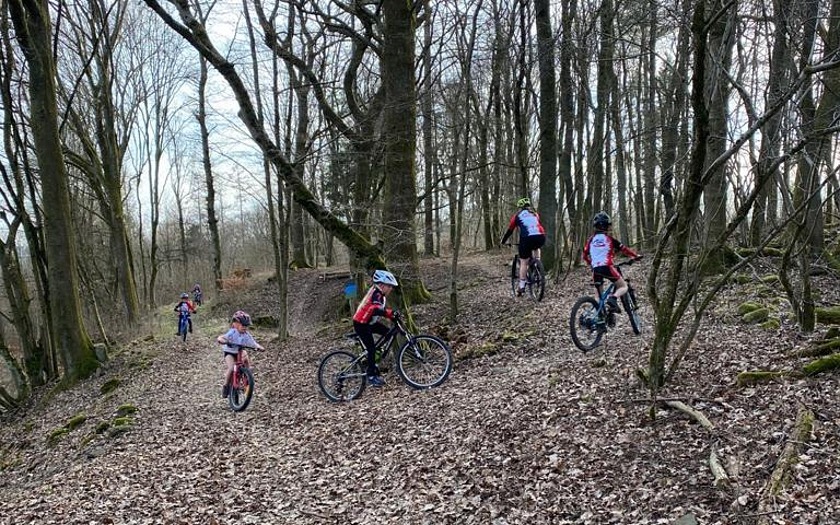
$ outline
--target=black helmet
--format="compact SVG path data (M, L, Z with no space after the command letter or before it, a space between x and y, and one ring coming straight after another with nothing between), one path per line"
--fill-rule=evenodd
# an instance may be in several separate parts
M606 230L611 224L611 219L609 215L602 211L596 214L593 219L592 223L594 227L599 230Z

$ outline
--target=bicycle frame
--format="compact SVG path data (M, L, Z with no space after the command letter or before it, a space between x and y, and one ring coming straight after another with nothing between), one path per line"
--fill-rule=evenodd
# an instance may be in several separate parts
M189 327L189 322L190 316L189 312L185 311L179 311L178 332L179 335L186 339L186 335L188 331Z
M375 340L374 349L374 353L381 350L381 355L380 359L385 359L390 353L397 336L401 334L406 337L411 337L401 320L393 320L392 325L388 331ZM357 334L353 333L349 337L359 343L363 350L356 358L351 365L367 358L367 351Z
M538 302L542 300L545 292L545 273L542 267L541 260L536 255L539 249L535 249L531 251L531 257L529 257L526 269L526 286L529 290L529 294L534 300ZM521 259L517 250L515 250L514 257L511 268L511 286L513 295L518 295L516 282L520 279ZM516 243L511 246L520 246Z
M236 355L232 376L231 383L233 388L240 388L241 386L239 383L239 376L238 372L242 366L249 367L249 363L243 358L243 353L242 351L243 347L240 347L240 351Z
M595 287L598 292L599 298L598 310L597 311L599 315L606 309L606 302L610 294L615 290L616 286L615 281L609 281L609 285L604 290L603 288L605 277L599 282L594 280L591 284ZM632 264L632 259L627 261L623 261L615 265L618 268ZM630 279L627 278L622 275L628 287L628 292L629 294L630 283Z

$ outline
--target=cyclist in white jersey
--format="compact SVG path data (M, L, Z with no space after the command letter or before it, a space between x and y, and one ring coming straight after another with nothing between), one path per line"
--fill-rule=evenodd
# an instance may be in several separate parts
M545 231L540 221L538 214L530 209L531 203L528 197L517 200L517 206L520 210L511 217L508 228L501 241L503 245L516 228L520 228L518 249L520 261L518 295L522 295L526 286L527 268L532 254L536 259L540 260L540 248L545 245L546 238Z
M611 220L608 214L602 211L596 214L593 219L593 226L595 231L586 242L583 252L583 257L593 270L593 281L600 283L605 278L615 283L614 291L607 300L607 304L612 312L620 312L617 299L626 293L628 289L627 282L623 279L620 269L614 265L614 257L616 252L620 252L631 258L636 259L640 257L637 253L607 233L611 228Z

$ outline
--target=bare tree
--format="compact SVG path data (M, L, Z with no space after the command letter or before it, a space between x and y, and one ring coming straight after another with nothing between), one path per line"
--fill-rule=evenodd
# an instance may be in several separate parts
M543 264L547 270L552 271L555 265L556 245L555 247L557 204L556 192L557 184L557 100L554 53L554 35L551 28L551 5L549 0L534 0L537 32L537 41L540 88L539 126L540 130L540 176L539 209L542 222L546 230L546 246L542 253Z
M83 85L59 86L65 102L70 125L80 149L68 148L67 155L68 161L85 175L109 231L110 257L116 286L129 327L138 321L140 310L124 204L123 185L123 161L129 142L137 100L131 99L136 94L129 91L130 81L120 76L131 74L117 63L116 50L131 24L130 14L125 11L128 4L116 3L110 5L98 0L90 0L84 7L74 6L73 13L76 17L67 17L74 43L73 52L77 53L87 89L82 89Z
M51 262L48 266L49 287L47 293L53 315L50 320L54 336L53 341L61 358L65 380L70 384L89 375L100 365L83 322L80 303L77 293L79 286L78 270L71 214L67 172L58 131L57 94L49 7L46 1L29 1L13 0L8 4L16 35L29 67L29 92L31 108L31 126L40 173L47 260Z

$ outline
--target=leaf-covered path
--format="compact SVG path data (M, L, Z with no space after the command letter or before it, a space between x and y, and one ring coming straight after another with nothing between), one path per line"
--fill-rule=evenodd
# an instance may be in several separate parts
M760 516L756 505L801 404L813 407L819 420L790 488L768 517L793 523L840 523L838 467L838 378L799 380L738 389L731 383L737 370L782 365L795 342L786 334L764 335L767 343L758 351L753 329L714 320L668 394L690 402L715 422L714 431L704 429L678 411L660 410L652 423L634 370L646 361L645 339L631 337L624 321L599 350L584 355L571 345L567 327L568 311L575 296L587 291L583 270L554 285L541 305L511 298L505 286L506 257L476 257L463 263L462 324L445 332L459 356L484 354L457 362L449 381L439 389L413 392L390 373L385 389L368 389L358 401L331 405L318 391L314 376L319 356L340 342L341 327L319 332L327 288L314 272L297 274L299 301L313 299L306 319L297 318L293 340L280 345L268 332L256 334L268 350L253 356L257 387L253 403L244 413L232 413L220 396L221 358L214 340L223 325L200 316L196 332L186 345L169 339L124 350L102 375L58 396L45 408L3 424L0 481L0 523L325 524L398 523L414 524L669 523L691 514L701 523L756 523ZM426 264L427 280L441 301L417 308L415 314L426 329L437 331L444 312L445 263ZM735 479L732 487L716 489L706 461L714 445ZM112 421L124 403L138 407L126 433L95 432L99 424ZM86 414L87 420L49 447L47 436L77 414ZM253 314L266 307L263 288L251 298L241 297ZM111 394L101 395L100 386L116 376L122 381Z

